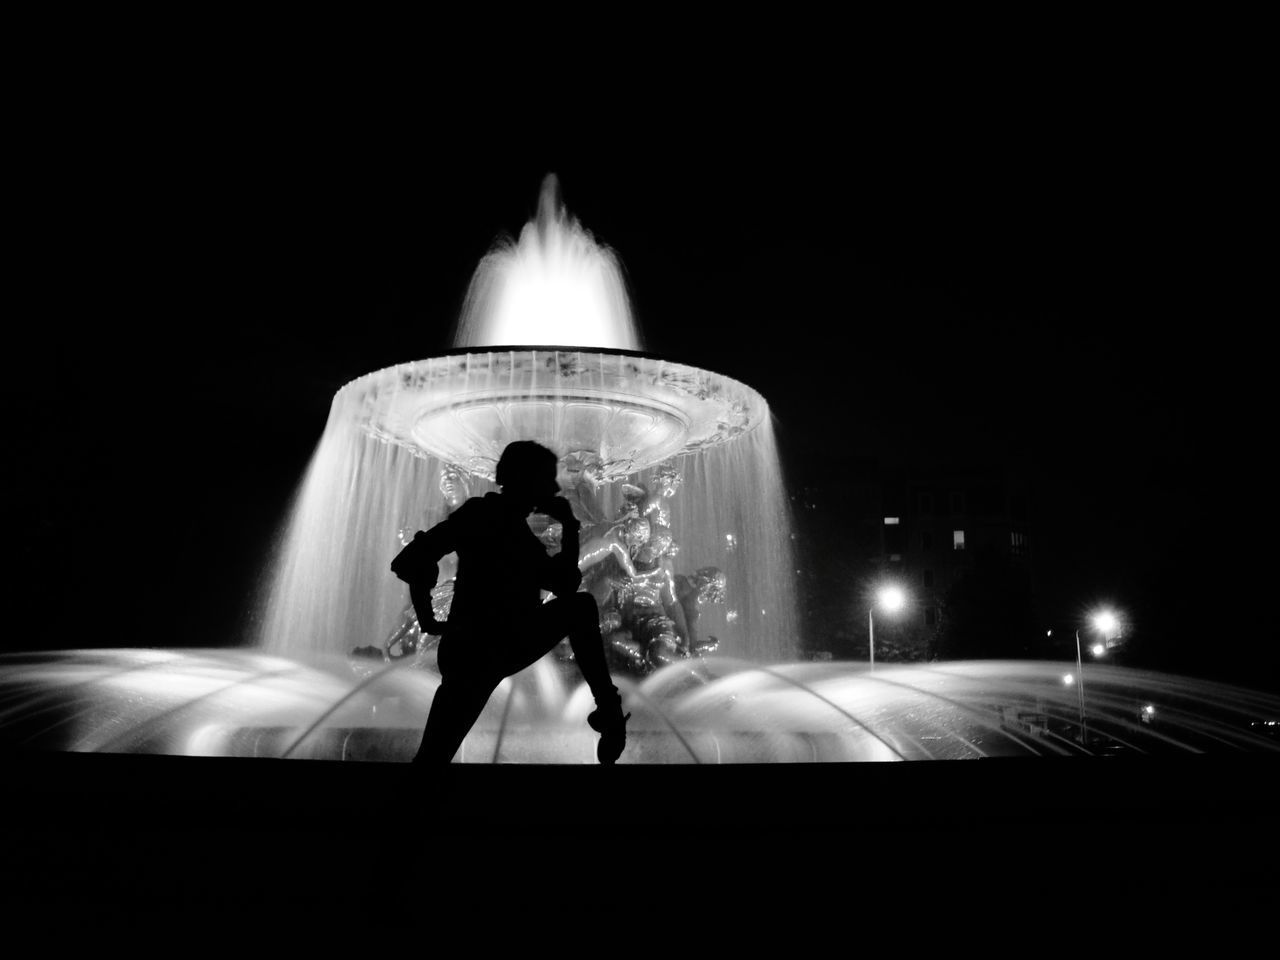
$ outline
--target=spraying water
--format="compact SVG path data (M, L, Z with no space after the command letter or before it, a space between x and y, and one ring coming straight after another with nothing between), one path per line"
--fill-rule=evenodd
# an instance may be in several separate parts
M407 601L405 586L389 575L389 564L402 545L402 535L446 517L448 508L438 480L442 463L434 457L416 456L405 447L376 440L358 428L359 396L346 389L335 395L323 436L303 479L279 553L263 620L260 646L275 653L344 652L376 641L389 630Z
M766 401L751 388L718 374L658 359L577 349L577 344L634 347L639 344L616 258L564 213L549 177L535 222L527 225L516 245L501 248L483 259L474 276L458 335L460 345L502 342L575 344L568 349L486 350L423 360L370 374L347 385L335 396L319 447L307 471L280 549L263 620L260 645L281 655L338 654L379 642L404 614L408 589L388 572L403 535L441 521L450 509L438 482L445 467L465 472L472 496L486 492L501 448L514 439L536 439L563 456L586 453L597 462L606 485L601 496L606 516L617 516L621 499L616 481L650 484L657 464L674 462L684 476L683 490L671 502L672 529L679 545L678 571L717 566L726 574L726 603L708 605L699 632L720 639L724 653L767 661L787 660L799 647L787 500Z
M456 347L541 344L582 346L635 351L642 349L639 333L633 320L619 262L611 250L598 244L566 211L560 201L557 178L548 175L543 185L536 219L525 225L517 242L497 248L482 259L471 281L455 338Z

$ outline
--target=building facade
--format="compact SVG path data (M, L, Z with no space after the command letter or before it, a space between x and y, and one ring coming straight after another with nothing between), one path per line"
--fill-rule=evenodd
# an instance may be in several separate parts
M952 590L980 559L1004 561L1031 587L1033 540L1030 522L1030 492L1027 482L1014 471L935 465L916 465L884 477L882 488L879 550L874 562L879 579L901 583L910 599L902 612L877 621L877 638L893 639L903 659L923 659L930 654L948 615L947 602Z

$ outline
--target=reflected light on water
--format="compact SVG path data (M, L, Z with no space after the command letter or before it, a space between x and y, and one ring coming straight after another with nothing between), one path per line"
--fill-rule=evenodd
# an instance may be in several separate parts
M1192 679L1110 666L1091 668L1082 705L1077 689L1063 684L1062 663L1006 661L884 665L871 674L862 664L825 662L764 665L726 658L679 662L640 681L616 678L632 717L624 763L750 763L960 759L1008 756L1154 755L1277 751L1274 718L1280 715L1280 700L1267 694ZM440 677L425 666L358 663L338 656L297 661L240 650L164 651L114 650L0 656L0 737L9 747L90 752L406 761L415 751ZM592 763L595 736L584 723L593 701L573 666L546 658L498 687L459 755L466 762Z

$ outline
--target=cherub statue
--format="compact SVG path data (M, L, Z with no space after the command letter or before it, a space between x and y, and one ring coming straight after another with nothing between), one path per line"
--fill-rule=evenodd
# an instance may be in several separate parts
M683 474L669 461L658 468L652 480L652 491L644 483L623 483L622 490L626 504L624 511L666 526L671 527L670 509L664 501L674 496L683 482Z
M687 631L684 652L690 656L701 656L715 651L720 641L714 636L709 636L705 639L698 637L697 624L703 604L724 602L726 591L726 576L717 566L707 566L698 569L691 575L676 575L674 579L675 593L685 616Z
M676 546L668 526L656 523L650 525L649 536L634 548L635 575L610 578L608 594L602 605L602 630L608 651L634 672L648 672L686 656L688 631L684 609L678 597L669 554ZM644 523L643 518L636 517L633 522Z
M438 481L438 486L450 511L454 510L467 500L470 495L468 475L460 468L452 464L447 464L441 469Z

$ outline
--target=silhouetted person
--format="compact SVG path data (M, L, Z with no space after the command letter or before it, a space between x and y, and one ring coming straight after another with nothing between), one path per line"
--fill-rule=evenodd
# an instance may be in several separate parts
M437 659L442 681L435 695L415 764L449 764L499 682L539 660L566 636L597 705L587 721L601 736L596 752L600 763L614 763L625 745L625 722L620 697L606 665L596 600L589 594L577 592L583 578L578 568L579 526L567 500L558 495L556 456L551 451L529 440L508 444L497 464L496 479L503 491L470 498L447 519L418 535L392 562L392 571L407 584L424 633L442 636ZM429 592L437 584L439 559L456 550L458 569L448 622L435 621ZM525 521L534 510L552 517L563 526L562 546L555 558L548 555ZM540 602L543 588L556 595L548 603Z

